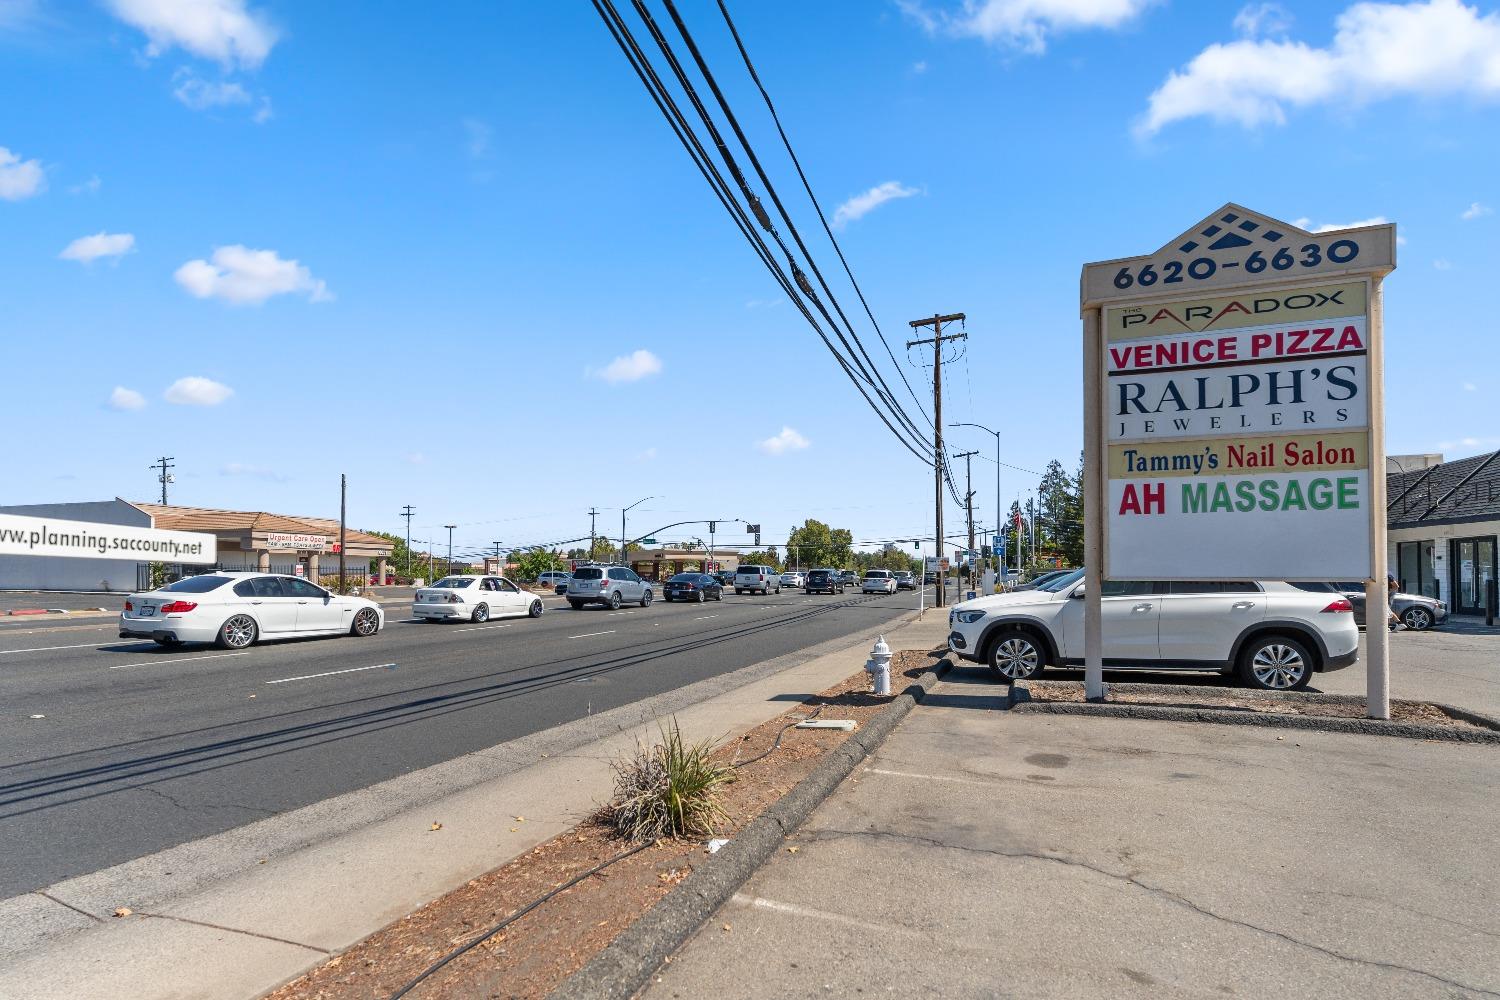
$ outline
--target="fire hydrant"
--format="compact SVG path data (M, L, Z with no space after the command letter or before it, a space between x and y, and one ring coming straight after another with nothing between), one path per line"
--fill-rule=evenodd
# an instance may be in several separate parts
M893 655L882 634L872 649L871 657L866 663L864 668L871 676L873 693L878 696L887 696L891 695L890 670L890 662Z

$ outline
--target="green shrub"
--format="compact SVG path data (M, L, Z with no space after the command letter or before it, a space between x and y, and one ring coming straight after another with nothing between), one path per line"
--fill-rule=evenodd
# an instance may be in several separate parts
M674 716L670 727L660 727L661 742L648 747L638 743L634 752L615 762L615 793L605 813L618 831L636 841L672 836L708 836L716 833L716 825L730 818L717 799L716 788L733 779L733 767L711 760L716 741L707 739L690 745L685 743Z

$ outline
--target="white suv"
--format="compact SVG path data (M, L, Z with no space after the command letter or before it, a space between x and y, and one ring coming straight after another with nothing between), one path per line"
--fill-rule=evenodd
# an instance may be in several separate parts
M1194 670L1236 674L1249 686L1277 690L1300 689L1308 683L1313 673L1340 669L1356 663L1358 636L1350 603L1339 595L1308 593L1282 582L1105 581L1101 598L1105 664L1106 669ZM985 597L955 605L950 614L949 650L966 659L986 663L997 676L1012 680L1036 676L1045 666L1074 667L1083 665L1083 573L1081 568L1032 590Z
M754 593L758 591L763 594L774 592L779 594L781 590L781 578L771 566L757 565L742 565L737 568L734 578L735 594Z

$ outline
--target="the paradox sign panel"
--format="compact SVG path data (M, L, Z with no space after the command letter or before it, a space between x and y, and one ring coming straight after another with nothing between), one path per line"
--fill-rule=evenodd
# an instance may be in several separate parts
M1106 579L1362 579L1370 577L1376 508L1371 474L1383 474L1372 453L1372 345L1380 335L1375 281L1394 267L1394 225L1312 234L1229 204L1154 255L1089 265L1084 272L1084 306L1100 306L1103 350L1104 573Z

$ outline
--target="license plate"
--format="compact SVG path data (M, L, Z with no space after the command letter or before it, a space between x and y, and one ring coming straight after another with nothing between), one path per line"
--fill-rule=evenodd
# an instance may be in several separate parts
M154 614L154 607L146 605L141 606L141 616L149 616Z

